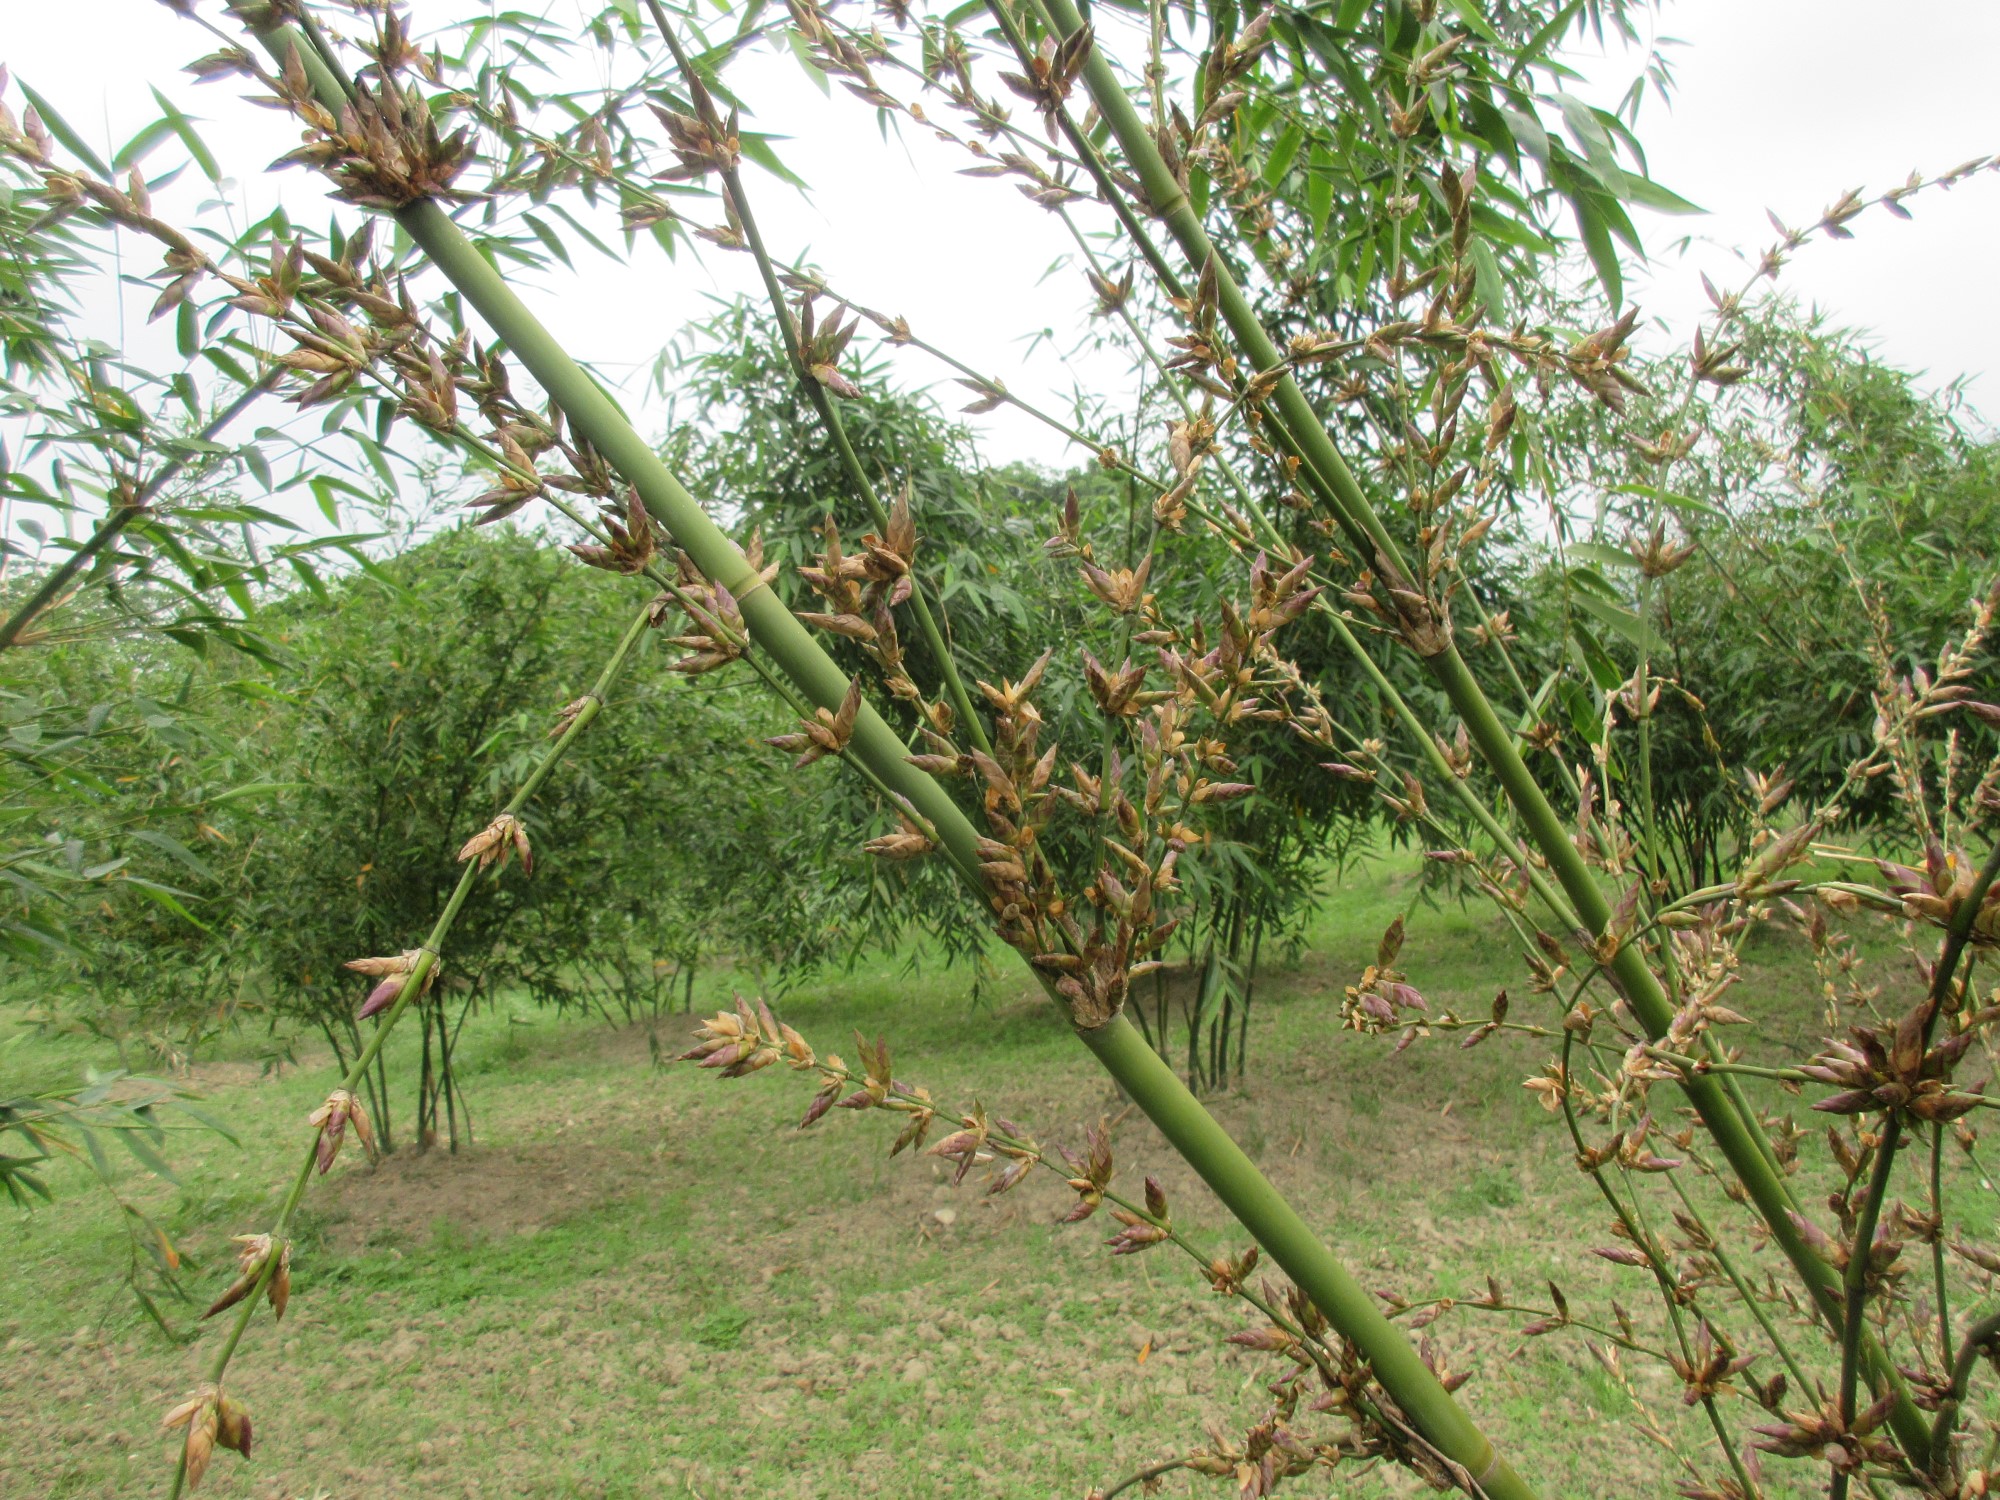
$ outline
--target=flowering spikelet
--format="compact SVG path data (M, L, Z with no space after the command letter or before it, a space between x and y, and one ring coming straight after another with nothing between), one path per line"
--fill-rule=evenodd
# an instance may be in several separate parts
M387 1009L401 992L407 977L415 967L423 953L424 949L411 949L397 955L370 957L347 961L343 966L379 981L369 993L357 1015L357 1019L366 1019ZM426 990L437 977L441 964L434 963L425 975L423 986Z
M466 842L459 852L458 860L462 862L476 858L482 872L495 865L503 872L512 853L519 852L525 874L532 874L533 863L531 847L524 827L513 814L504 812L494 818L490 824Z
M837 712L818 707L813 718L801 721L802 731L768 738L765 742L787 752L800 752L793 768L800 769L828 755L843 752L852 736L861 701L860 680L852 679Z
M277 1249L277 1263L266 1279L264 1272L274 1252L274 1241L270 1234L233 1236L233 1241L238 1247L238 1276L204 1314L205 1319L241 1302L256 1289L261 1278L275 1317L281 1319L288 1301L290 1288L289 1264L290 1247L288 1243Z
M721 1069L725 1077L740 1077L782 1060L795 1070L811 1069L817 1063L812 1050L794 1029L778 1021L760 996L754 1009L739 995L734 997L735 1012L722 1011L698 1026L696 1045L677 1060L696 1060L701 1066Z
M335 1089L309 1117L309 1123L318 1128L317 1169L322 1175L329 1170L337 1156L347 1128L350 1124L372 1160L376 1152L370 1121L359 1099L346 1089Z
M936 846L924 829L911 819L906 813L900 816L901 827L899 831L869 840L863 846L864 851L877 857L892 861L904 861L918 858L931 852Z
M195 1488L205 1474L220 1434L220 1392L215 1386L208 1385L200 1388L190 1397L171 1408L162 1419L162 1429L186 1428L183 1462L188 1488ZM246 1445L248 1440L246 1419L244 1436Z

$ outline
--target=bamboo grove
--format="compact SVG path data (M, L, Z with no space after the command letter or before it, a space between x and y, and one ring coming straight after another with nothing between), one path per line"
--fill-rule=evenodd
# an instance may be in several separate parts
M1945 1176L1977 1170L1978 1112L2000 1101L1961 1077L2000 1017L1987 965L2000 936L2000 772L1990 674L2000 578L1965 605L1927 670L1905 670L1876 629L1873 736L1810 800L1775 767L1743 767L1749 833L1731 870L1704 884L1674 851L1652 783L1663 723L1703 711L1657 657L1662 604L1695 548L1709 411L1737 382L1751 296L1809 241L1990 168L1983 158L1787 230L1674 363L1637 371L1618 263L1637 238L1625 207L1686 207L1617 154L1634 143L1620 118L1560 94L1552 50L1575 25L1630 26L1624 6L1371 0L1266 9L1000 0L935 15L898 2L682 14L658 0L610 7L595 35L626 81L587 100L538 96L531 62L382 4L176 3L212 49L192 71L292 117L303 140L285 164L320 174L343 207L327 236L270 223L224 249L156 216L141 175L124 183L36 109L0 117L0 139L51 220L150 240L165 259L157 312L237 383L203 432L274 388L385 445L395 423L488 475L481 519L551 512L582 567L646 583L595 691L564 708L545 760L463 850L464 878L416 947L350 964L373 978L371 1042L305 1129L300 1169L273 1222L245 1233L223 1338L169 1421L182 1435L170 1493L198 1483L219 1445L248 1454L257 1376L237 1359L252 1320L285 1309L294 1211L349 1135L372 1150L359 1089L389 1033L449 959L453 919L482 884L534 859L520 817L551 768L663 631L682 675L753 674L797 722L770 742L801 777L841 776L882 820L866 851L890 866L947 870L1103 1069L1232 1214L1248 1243L1208 1246L1179 1231L1159 1183L1130 1186L1104 1133L1069 1152L974 1102L941 1100L896 1071L889 1042L863 1043L854 1065L815 1048L759 998L704 1022L688 1057L733 1079L774 1066L802 1076L805 1126L839 1109L895 1115L894 1151L925 1150L1004 1193L1039 1167L1069 1184L1076 1219L1114 1215L1113 1254L1174 1253L1251 1319L1236 1342L1270 1361L1268 1408L1135 1480L1184 1469L1259 1496L1316 1471L1390 1460L1440 1489L1503 1500L1549 1492L1487 1438L1476 1393L1432 1332L1446 1315L1514 1319L1527 1337L1579 1336L1643 1413L1628 1365L1657 1360L1714 1441L1666 1477L1695 1500L1749 1500L1774 1483L1959 1497L1986 1493L1980 1360L2000 1350L1989 1294L2000 1256L1949 1221ZM1237 761L1272 733L1420 840L1441 878L1493 905L1518 943L1486 1016L1432 1012L1393 927L1344 995L1342 1025L1408 1047L1526 1033L1549 1050L1532 1088L1600 1195L1637 1310L1577 1308L1565 1295L1378 1298L1329 1247L1324 1231L1274 1188L1178 1073L1164 1023L1135 1025L1229 817L1271 801ZM762 141L742 127L730 62L770 41L901 129L931 135L1072 232L1097 308L1165 422L1113 411L1053 417L767 242L755 208ZM640 246L749 259L807 413L794 441L833 453L843 486L801 566L688 487L502 272L529 212L559 198ZM863 330L897 358L940 364L986 408L1010 403L1061 432L1135 503L1121 520L1075 492L1041 526L1086 610L1088 645L1032 649L986 677L968 667L912 491L868 470L845 424ZM1566 659L1539 687L1488 575L1585 477L1562 450L1561 411L1613 425L1625 469L1612 506L1621 545L1592 544L1620 586L1589 598ZM1757 1002L1735 990L1743 944L1771 923L1804 931L1827 998L1826 1035L1807 1062L1747 1060L1729 1038ZM188 458L121 455L125 489L91 542L108 548ZM1877 915L1907 924L1908 952L1878 973L1855 957L1850 925ZM1567 305L1539 294L1567 221L1595 283ZM1292 648L1311 629L1380 713L1368 721ZM9 648L69 580L55 574L0 632ZM1194 556L1216 562L1228 586L1204 596L1176 575ZM1865 851L1851 809L1890 789ZM1058 683L1089 717L1053 737ZM1821 475L1785 472L1808 507Z

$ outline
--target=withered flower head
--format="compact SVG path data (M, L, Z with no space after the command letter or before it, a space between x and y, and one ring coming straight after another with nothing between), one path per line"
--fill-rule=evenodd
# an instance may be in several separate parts
M183 1463L187 1484L190 1489L198 1485L208 1467L219 1436L221 1395L217 1387L205 1384L191 1396L169 1409L162 1419L162 1429L186 1428Z
M289 1267L290 1243L276 1249L277 1263L271 1266L275 1242L269 1233L234 1236L233 1241L238 1247L238 1276L204 1314L205 1319L244 1301L262 1282L276 1318L282 1318L289 1297L290 1285ZM271 1274L265 1275L268 1266Z
M897 862L915 859L932 852L936 846L925 830L906 814L899 814L900 830L871 839L863 845L864 851L877 857Z
M720 1069L725 1077L738 1078L780 1061L799 1072L819 1066L816 1056L797 1031L778 1021L760 996L754 1008L737 994L734 1011L722 1011L697 1027L696 1045L676 1060L697 1062L700 1066Z
M787 752L800 752L792 768L800 769L830 754L839 754L844 750L852 735L861 700L860 679L852 679L837 712L816 708L814 718L801 721L802 731L768 738L765 742Z
M568 550L589 566L627 575L642 572L655 556L656 546L653 524L636 490L628 490L622 517L607 515L599 517L609 544L569 544Z

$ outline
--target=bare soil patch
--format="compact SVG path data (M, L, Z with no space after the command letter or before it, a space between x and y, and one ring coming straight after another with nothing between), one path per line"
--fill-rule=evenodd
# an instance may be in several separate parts
M638 1159L597 1146L569 1143L519 1146L466 1146L458 1150L400 1151L381 1160L373 1169L340 1174L322 1205L328 1248L349 1256L374 1248L427 1245L443 1225L468 1238L491 1239L536 1232L611 1201L639 1181Z

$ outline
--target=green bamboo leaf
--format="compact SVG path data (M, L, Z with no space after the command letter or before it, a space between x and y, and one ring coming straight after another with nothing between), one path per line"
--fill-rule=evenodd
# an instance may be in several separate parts
M819 90L830 97L830 80L814 60L808 46L797 30L787 27L784 34L794 58ZM979 13L985 11L984 0L971 0L969 5L960 7L961 12ZM948 17L947 24L953 24Z
M1330 153L1322 144L1314 142L1308 157L1306 192L1307 208L1316 238L1324 239L1332 207L1334 163Z
M1602 741L1604 730L1604 723L1590 692L1574 679L1565 677L1558 685L1556 696L1568 715L1573 729L1577 736L1586 743L1594 745Z
M155 1175L178 1186L178 1180L170 1166L140 1130L122 1129L116 1133L130 1153Z
M1569 556L1593 563L1600 567L1608 567L1620 569L1635 569L1638 565L1637 559L1626 550L1595 542L1582 541L1569 543L1566 549Z
M1497 113L1510 129L1516 145L1547 170L1551 157L1548 136L1542 125L1529 114L1502 106L1497 108Z
M131 838L160 850L184 865L201 878L210 879L214 878L214 870L178 840L156 830L141 829L132 831Z
M248 386L254 383L256 377L222 348L211 345L202 351L204 357L226 376L240 385Z
M113 155L112 164L113 169L121 172L134 167L160 142L175 133L172 123L164 118L151 122L137 133Z
M1657 212L1673 215L1700 215L1709 212L1649 178L1627 173L1625 177L1625 200Z
M27 102L35 108L51 134L100 177L109 178L114 173L45 98L23 81L17 81Z
M178 1345L184 1345L192 1342L199 1337L199 1329L177 1330L167 1320L150 1294L135 1282L130 1283L134 1297L162 1333L172 1342Z
M1622 308L1622 269L1606 223L1587 197L1580 193L1570 199L1581 238L1594 269L1614 311Z
M1604 599L1590 592L1578 591L1571 596L1575 605L1641 650L1652 651L1659 649L1660 642L1649 626L1634 611Z
M109 1183L111 1179L111 1170L109 1160L104 1151L96 1131L80 1125L76 1132L77 1137L83 1145L100 1180Z
M197 165L212 183L219 183L222 175L219 164L186 115L175 106L156 86L152 92L167 121L178 135Z
M559 203L552 202L547 205L549 211L560 217L590 246L612 260L623 263L624 258Z
M532 213L524 213L523 218L537 237L565 266L573 270L574 266L566 246L559 235L548 225Z
M809 185L783 164L770 144L773 139L784 139L745 131L739 137L742 154L790 185L805 191Z
M245 444L237 451L245 466L258 481L267 494L273 489L273 476L268 462L260 448L253 444Z
M1476 291L1480 301L1493 321L1503 325L1511 321L1510 305L1506 293L1506 281L1486 239L1475 237L1470 243L1470 250L1476 273Z
M1655 500L1679 511L1728 520L1728 511L1709 502L1678 492L1655 486L1633 483L1610 487L1609 493L1635 495Z
M1496 46L1501 45L1501 39L1484 17L1474 0L1452 0L1453 7L1469 30L1485 41Z
M121 884L137 890L146 897L204 932L213 932L212 928L193 915L178 898L192 893L181 892L140 877L127 875ZM206 648L206 634L198 632L176 632L169 629L167 633L178 638L180 634L193 635L202 642L202 651Z
M0 1182L6 1186L10 1199L18 1208L31 1209L32 1205L27 1195L31 1193L45 1202L54 1202L53 1193L36 1173L44 1158L0 1156Z
M187 1115L234 1146L240 1147L242 1143L237 1134L220 1118L190 1102L185 1097L176 1097L170 1101L174 1108Z
M1274 188L1280 185L1304 142L1304 131L1296 120L1287 123L1273 142L1268 158L1261 174L1265 182Z
M1572 616L1569 622L1569 628L1580 663L1601 692L1611 692L1620 687L1628 676L1609 655L1583 621Z
M205 803L212 806L250 800L284 792L302 789L307 785L302 782L261 782L242 785L205 797Z

